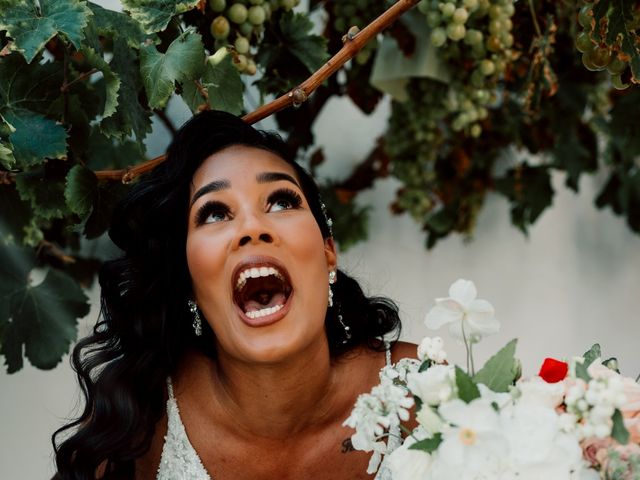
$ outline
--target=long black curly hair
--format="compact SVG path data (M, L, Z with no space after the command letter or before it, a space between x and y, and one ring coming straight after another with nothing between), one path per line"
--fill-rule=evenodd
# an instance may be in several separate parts
M73 350L71 361L79 380L85 402L81 416L55 432L52 438L58 472L56 478L67 480L94 479L98 470L103 471L103 478L134 478L134 461L149 449L156 425L164 413L166 378L173 373L186 348L197 348L215 358L213 331L203 321L203 335L196 338L191 327L192 317L186 302L192 297L191 282L186 259L187 215L191 182L194 173L205 159L229 146L242 145L268 150L278 155L293 168L300 181L305 197L325 239L331 236L317 186L311 176L297 163L284 142L277 134L256 130L237 117L220 111L206 111L196 115L179 130L168 150L167 160L141 179L116 208L109 234L116 245L124 252L121 258L105 262L99 273L101 292L101 316L91 335L79 341ZM338 281L333 287L334 301L339 303L343 317L350 326L351 338L345 343L344 329L336 317L335 308L328 310L325 325L331 355L335 358L362 344L376 350L383 350L382 335L397 341L401 328L397 306L387 298L366 298L357 281L338 270Z

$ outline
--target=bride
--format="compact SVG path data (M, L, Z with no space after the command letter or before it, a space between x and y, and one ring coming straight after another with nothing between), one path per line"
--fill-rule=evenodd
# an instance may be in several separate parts
M72 358L86 402L80 417L53 434L59 479L113 478L160 479L370 479L366 472L369 455L349 448L352 430L342 425L358 396L379 382L378 373L387 361L415 354L414 346L398 342L387 343L383 338L397 339L401 327L396 306L385 298L366 298L356 281L339 270L331 226L313 179L292 159L283 141L275 134L257 131L233 115L210 111L196 115L180 129L168 151L168 160L136 184L116 210L110 235L124 256L105 263L100 273L102 315L92 335L77 344Z

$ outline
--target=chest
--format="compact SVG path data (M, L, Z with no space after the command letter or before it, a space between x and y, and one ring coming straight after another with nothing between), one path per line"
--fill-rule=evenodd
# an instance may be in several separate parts
M279 441L224 436L218 441L211 440L202 442L193 439L195 448L203 464L213 480L242 479L261 480L287 480L310 479L337 480L370 479L366 472L370 454L352 450L349 446L348 438L352 432L342 427L334 427L305 437L286 439Z

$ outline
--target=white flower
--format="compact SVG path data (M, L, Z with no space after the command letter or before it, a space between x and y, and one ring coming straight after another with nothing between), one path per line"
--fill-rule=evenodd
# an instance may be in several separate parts
M513 397L510 393L500 392L495 392L490 389L485 385L481 383L477 385L480 392L482 398L486 400L489 404L495 403L499 409L501 409L509 404L513 401Z
M443 348L444 343L441 337L429 338L431 337L425 337L421 342L417 349L417 356L422 361L430 360L437 364L443 363L446 359L447 355Z
M440 406L439 411L443 419L453 426L443 431L443 440L438 449L439 461L452 468L463 467L466 474L461 478L491 478L500 468L501 458L506 450L506 443L501 431L499 418L497 413L490 403L480 397L467 404L459 399L454 399ZM478 477L466 477L473 472Z
M407 385L413 394L419 397L424 404L435 406L450 399L454 395L455 375L455 371L453 366L445 365L435 365L422 372L418 372L407 374Z
M450 334L455 338L462 340L466 339L471 343L478 342L482 337L495 333L499 330L499 323L495 318L495 312L493 307L487 300L477 299L477 291L473 281L459 279L450 286L449 297L436 299L436 305L426 314L425 325L431 329L437 329L448 324Z
M535 478L566 478L571 469L580 463L582 452L576 437L561 432L559 418L554 409L540 404L519 402L514 407L506 409L500 413L502 429L509 445L509 461L520 472L562 472L563 475L543 475Z
M412 450L408 448L416 442L412 437L408 437L404 444L399 447L390 454L387 460L387 465L391 471L393 480L418 480L426 478L431 467L432 461L431 455L423 451L417 450Z
M566 387L564 381L553 383L548 383L538 376L536 376L528 380L522 380L518 382L517 387L521 394L518 403L542 406L550 408L554 408L562 404Z
M420 409L416 416L416 419L421 426L430 434L434 434L441 431L444 423L440 416L427 404L423 404Z

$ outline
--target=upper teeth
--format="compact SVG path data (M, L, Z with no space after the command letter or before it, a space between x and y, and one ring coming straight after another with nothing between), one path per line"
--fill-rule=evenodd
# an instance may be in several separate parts
M284 276L273 267L253 267L245 270L241 272L238 278L236 285L236 290L240 290L245 284L248 278L253 278L266 277L271 275L275 276L284 282Z

